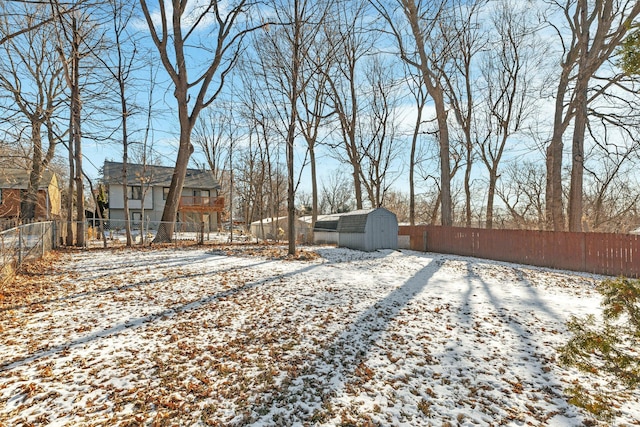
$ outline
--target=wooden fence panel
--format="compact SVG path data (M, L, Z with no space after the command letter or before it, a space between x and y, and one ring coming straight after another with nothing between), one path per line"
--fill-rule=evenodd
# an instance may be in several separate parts
M531 230L497 230L432 226L399 226L399 234L410 236L410 246L413 250L445 253L561 269L581 271L614 276L640 277L640 236L605 233L550 232Z

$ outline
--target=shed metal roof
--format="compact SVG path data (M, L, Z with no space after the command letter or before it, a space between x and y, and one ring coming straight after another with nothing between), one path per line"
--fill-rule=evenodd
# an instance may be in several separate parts
M346 213L341 215L337 228L339 233L364 233L366 228L367 218L370 213L377 209L366 209L364 210L358 210Z

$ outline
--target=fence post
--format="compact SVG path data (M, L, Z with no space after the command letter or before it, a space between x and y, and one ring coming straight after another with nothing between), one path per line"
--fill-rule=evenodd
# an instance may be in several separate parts
M18 265L19 267L22 263L22 228L20 225L18 228Z
M586 233L582 232L581 234L580 232L581 240L581 257L582 255L581 264L581 270L586 272L587 271L586 260Z
M427 237L427 232L425 229L423 232L423 233L424 252L428 252Z

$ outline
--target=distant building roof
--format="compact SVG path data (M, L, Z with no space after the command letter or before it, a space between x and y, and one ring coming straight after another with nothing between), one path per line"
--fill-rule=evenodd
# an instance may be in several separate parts
M28 189L30 171L25 169L9 168L0 168L0 188L9 189ZM55 174L49 170L43 172L42 178L40 184L39 189L47 189Z
M170 185L174 170L174 167L135 164L129 163L127 166L127 180L130 185L135 185L136 182L140 182L141 177L145 177L150 180L148 185L168 187ZM215 179L210 170L187 169L184 185L187 188L210 189L220 189L220 185ZM105 161L103 170L104 180L106 184L122 184L122 171L123 163Z

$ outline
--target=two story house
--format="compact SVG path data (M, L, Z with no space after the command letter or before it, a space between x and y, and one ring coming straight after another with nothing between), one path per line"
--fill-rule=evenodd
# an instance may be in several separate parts
M188 169L179 205L177 220L178 229L189 230L199 229L200 224L204 223L207 231L217 229L220 219L220 214L224 209L224 198L217 195L221 185L214 179L212 171L193 169ZM128 163L127 168L127 190L130 220L135 224L139 223L144 215L145 221L157 222L161 219L174 169L173 167L133 164ZM124 189L122 184L123 172L123 163L105 161L103 170L104 182L108 192L108 217L111 222L124 221Z
M0 168L0 218L19 218L21 210L21 201L22 195L28 188L30 172L26 169L4 168ZM35 216L35 220L49 220L58 218L61 214L61 195L57 175L53 172L49 171L45 171L42 176L38 192Z

